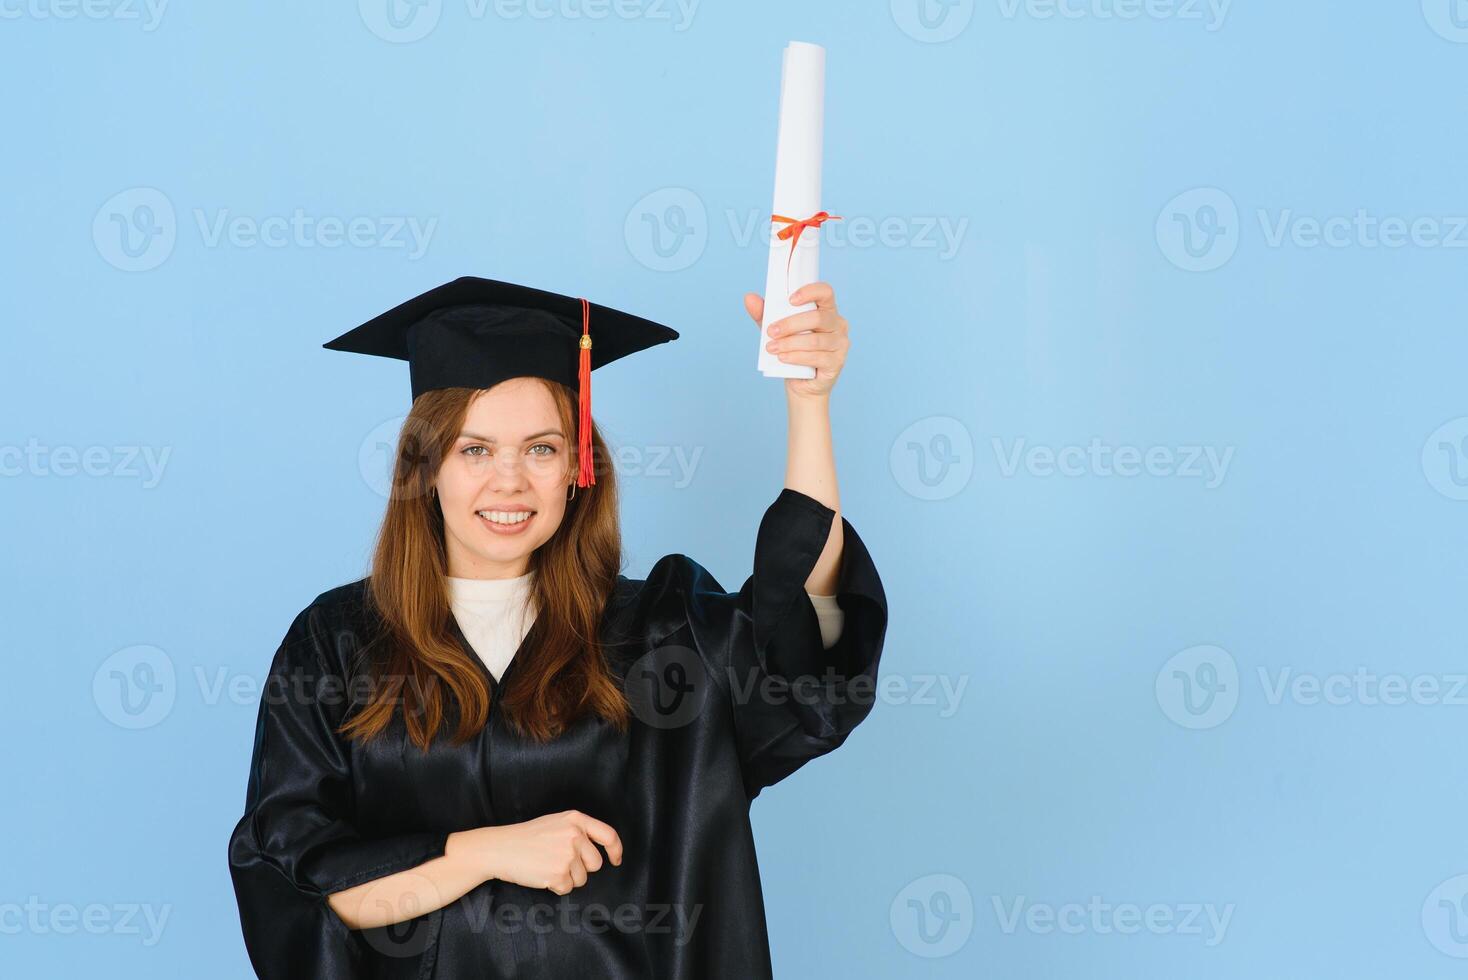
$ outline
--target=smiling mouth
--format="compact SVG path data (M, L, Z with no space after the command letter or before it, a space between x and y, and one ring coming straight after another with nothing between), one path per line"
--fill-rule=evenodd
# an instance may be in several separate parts
M496 526L505 527L513 527L524 523L534 516L537 512L533 511L513 511L481 510L475 512L477 516Z

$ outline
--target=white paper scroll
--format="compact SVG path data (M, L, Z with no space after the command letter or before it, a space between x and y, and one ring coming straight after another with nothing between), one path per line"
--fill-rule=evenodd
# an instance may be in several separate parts
M783 53L773 208L771 213L802 221L820 212L824 103L825 49L818 45L792 40ZM804 227L793 252L790 240L776 237L786 223L772 221L758 368L767 377L812 379L816 372L809 366L784 363L766 349L769 325L796 312L815 309L815 303L792 306L787 297L801 286L819 280L819 227Z

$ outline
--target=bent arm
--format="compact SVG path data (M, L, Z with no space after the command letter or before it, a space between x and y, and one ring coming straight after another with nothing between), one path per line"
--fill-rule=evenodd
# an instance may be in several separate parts
M493 845L493 826L448 834L444 855L411 868L332 893L327 898L332 911L351 929L366 929L391 925L433 912L450 904L491 878L489 853Z
M826 647L818 616L821 599L801 590L835 523L834 510L804 492L786 487L766 511L756 539L754 571L738 593L727 593L707 571L686 556L664 567L683 576L663 586L684 594L694 645L706 656L714 680L728 694L743 779L750 799L807 762L839 746L871 709L887 620L886 598L874 564L854 526L842 518L842 554L832 599L844 613L845 625L835 644ZM648 580L655 583L661 567L656 565Z
M624 845L613 827L578 810L565 810L515 824L493 825L447 835L443 854L414 867L329 894L327 901L339 919L351 929L375 928L395 924L439 910L485 882L496 878L522 887L545 888L560 896L586 883L588 874L600 870L604 864L598 843L614 866L622 863Z

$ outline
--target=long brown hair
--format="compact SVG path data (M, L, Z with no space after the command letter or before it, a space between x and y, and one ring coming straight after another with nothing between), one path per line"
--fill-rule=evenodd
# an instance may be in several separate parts
M439 467L458 437L470 405L481 389L451 388L424 392L415 399L400 434L387 510L377 538L369 582L369 598L381 626L368 648L386 647L381 656L373 657L371 695L340 731L364 742L384 732L400 706L410 740L425 751L452 713L457 716L453 742L465 742L481 730L489 718L490 689L480 668L472 662L452 632L444 521L437 496L429 492ZM591 424L595 484L577 489L554 535L530 555L531 597L536 615L513 675L507 678L497 705L515 731L541 742L553 738L578 718L591 711L625 731L629 714L626 698L611 675L599 635L601 619L621 566L621 549L615 476L607 447L595 423ZM541 379L554 396L564 432L576 433L575 393L563 385Z

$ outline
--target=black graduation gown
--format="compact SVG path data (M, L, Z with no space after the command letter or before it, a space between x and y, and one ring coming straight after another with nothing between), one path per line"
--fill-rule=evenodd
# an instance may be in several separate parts
M229 841L229 861L248 952L259 977L334 980L350 977L749 980L772 975L749 807L760 790L840 745L871 709L887 618L884 590L863 542L846 519L838 593L846 621L838 645L825 651L804 584L827 540L834 511L807 495L785 487L765 513L758 532L753 573L738 593L728 594L705 569L681 553L660 558L643 581L619 576L602 623L609 657L634 709L626 734L593 716L544 745L514 735L494 708L481 735L457 747L442 733L426 755L408 741L399 721L366 747L337 735L369 625L364 580L325 592L296 617L276 654L260 709L245 810ZM625 844L623 864L604 866L566 896L492 879L441 909L383 929L349 930L326 903L330 893L419 865L442 854L449 832L519 822L573 808L611 824ZM482 663L459 633L469 660Z

